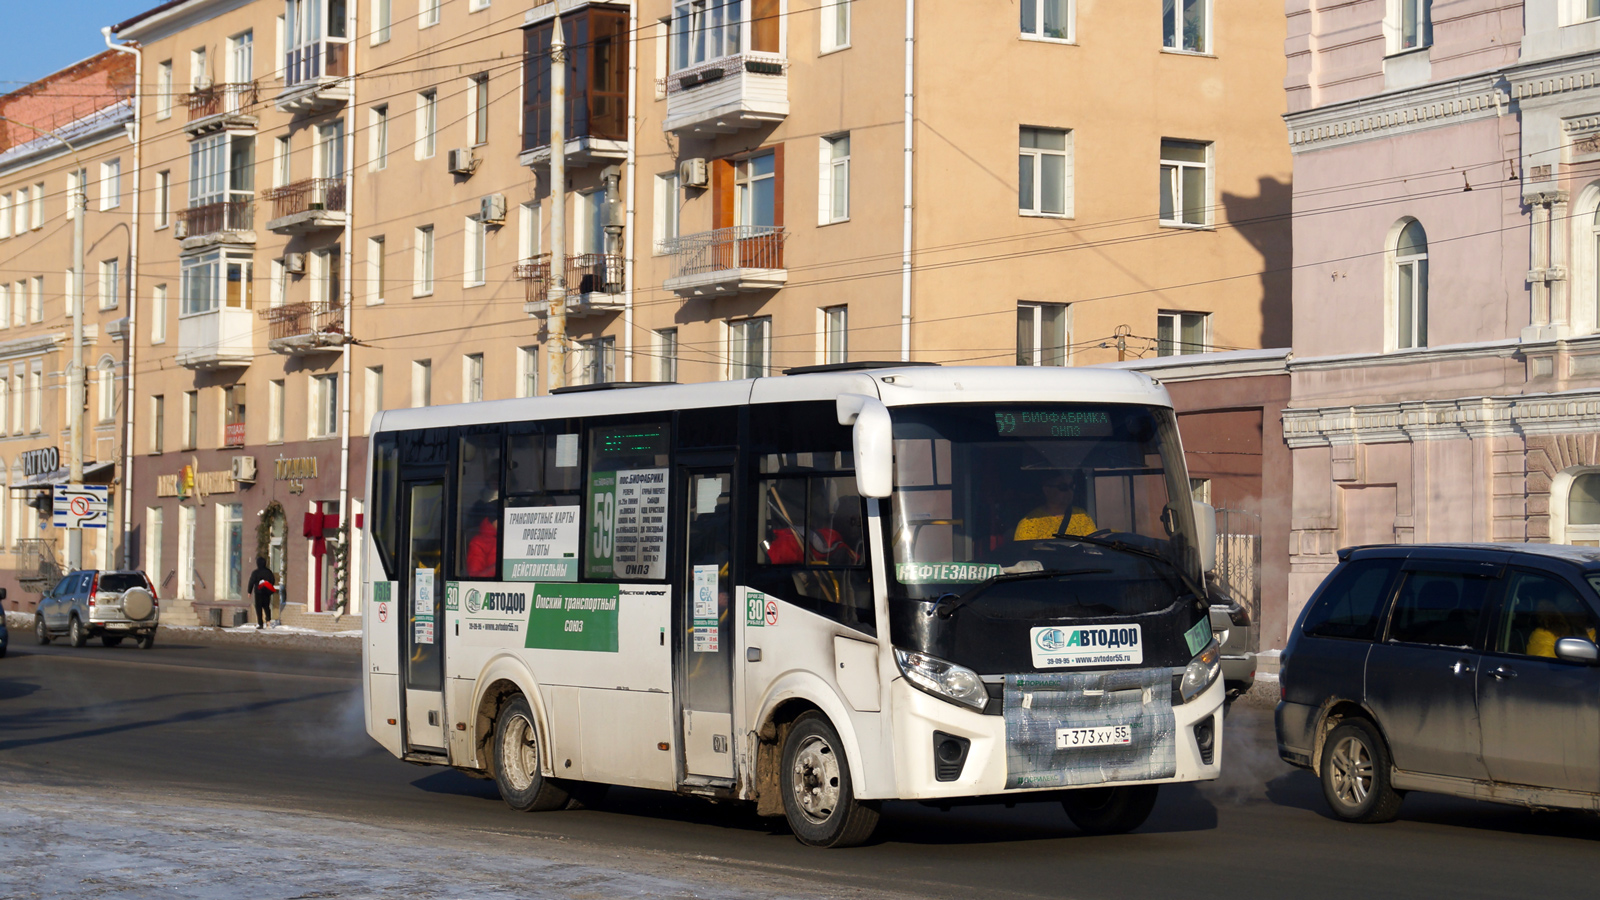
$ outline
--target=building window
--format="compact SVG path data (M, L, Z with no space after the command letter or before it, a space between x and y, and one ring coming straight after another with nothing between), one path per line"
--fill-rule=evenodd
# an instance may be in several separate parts
M431 360L414 360L412 364L411 393L411 405L414 408L431 406Z
M1409 220L1400 230L1393 251L1393 278L1395 337L1394 345L1396 349L1427 347L1428 311L1428 256L1426 235L1419 221Z
M413 297L430 295L433 291L434 259L434 228L430 225L415 229L415 251Z
M318 126L316 133L317 139L314 146L316 157L314 166L317 176L327 180L343 179L345 172L345 128L343 119L337 119L332 122Z
M820 139L821 155L820 218L819 225L847 221L850 214L850 170L851 150L849 133Z
M516 395L519 399L537 396L538 374L538 350L536 346L526 346L518 348L517 356L517 391Z
M485 270L486 242L485 227L482 221L470 217L465 219L463 228L464 244L463 286L468 287L482 286L485 282Z
M191 210L201 207L215 207L203 213L194 213L189 223L191 236L207 233L247 230L253 225L255 139L253 135L218 134L193 141L190 146L189 206Z
M164 343L167 338L168 304L168 286L163 284L153 286L152 293L151 330L151 343Z
M1019 167L1018 208L1021 215L1072 216L1072 143L1070 133L1066 130L1021 127L1019 139Z
M42 322L42 304L44 289L44 276L34 276L31 282L29 305L30 320L35 323Z
M269 381L269 400L268 439L269 443L281 443L284 438L285 406L285 382L281 379Z
M162 575L162 566L164 510L161 506L147 507L144 540L144 567L152 583L160 584L163 580Z
M1589 19L1600 18L1600 0L1586 0L1584 18Z
M607 242L604 228L605 224L606 193L603 189L579 193L574 204L575 215L571 224L572 250L578 254L603 253L607 252Z
M246 442L246 432L247 398L245 384L235 384L223 387L224 413L223 418L224 424L223 447L243 447Z
M376 172L387 168L388 145L389 109L386 105L371 108L369 119L371 168Z
M180 316L186 316L212 312L223 306L240 309L252 308L253 264L250 256L236 252L213 251L182 259L182 277L180 301Z
M101 189L100 206L101 210L114 208L120 206L121 182L120 175L121 171L120 158L100 163L100 175Z
M1403 52L1431 45L1431 0L1389 0L1391 21L1394 34L1393 52ZM1590 18L1600 15L1600 5L1593 0L1586 0L1586 11Z
M26 378L24 373L19 372L12 377L12 416L11 431L15 434L22 434L24 430L24 422L27 407Z
M310 252L310 297L313 303L329 309L342 306L342 253L339 244L327 249Z
M1023 37L1068 41L1072 39L1071 31L1072 13L1070 0L1020 0L1020 29ZM1173 0L1165 0L1169 5Z
M374 366L366 368L364 375L364 411L363 416L366 424L364 433L370 433L370 424L375 417L384 410L384 370L382 366Z
M9 238L12 233L11 207L12 201L10 192L0 196L0 238ZM70 200L71 178L69 174L69 200L68 205L69 213L72 209L72 204Z
M468 128L472 146L487 144L489 132L488 128L489 94L489 76L484 74L469 77L469 103Z
M1600 546L1600 471L1589 470L1572 476L1568 487L1564 533L1561 537L1563 543L1593 547ZM1559 474L1556 479L1558 484L1563 479Z
M150 450L152 454L164 453L165 410L165 395L154 395L150 397L151 403L150 409L151 415Z
M109 423L115 420L117 388L116 384L115 363L108 359L100 363L96 371L96 390L98 402L98 417L100 423Z
M741 52L742 26L739 3L735 0L675 0L672 27L674 72L721 57L735 55ZM753 31L762 31L758 22Z
M1067 364L1068 308L1065 304L1019 303L1017 315L1017 345L1016 364L1020 366L1063 366Z
M24 187L19 189L16 193L15 212L15 233L20 236L28 231L28 189Z
M368 304L380 304L386 301L387 274L386 269L386 242L384 236L369 237L367 244L369 289L368 291Z
M844 306L835 306L820 310L822 324L821 343L821 362L825 364L840 364L848 362L848 308Z
M1198 53L1207 53L1210 49L1210 0L1163 0L1163 47L1168 50ZM1425 2L1425 0L1402 0L1402 2Z
M339 397L338 374L313 375L310 380L311 394L310 438L334 436L339 433Z
M1211 143L1164 139L1161 141L1160 182L1160 222L1166 225L1204 226L1210 224L1210 191Z
M729 322L729 337L728 354L730 379L738 379L762 377L767 374L770 346L770 317L761 317Z
M44 210L45 184L41 182L34 185L31 197L31 227L35 230L41 229L44 224ZM120 187L120 175L116 182Z
M183 421L184 433L182 449L189 450L196 449L198 445L198 421L199 415L198 392L193 390L183 392Z
M775 154L769 152L735 162L736 224L743 226L763 226L768 227L776 225L776 200L777 192Z
M218 531L217 536L218 563L216 576L219 583L215 594L233 600L241 599L245 574L243 505L235 503L221 503L216 506Z
M615 338L608 336L579 341L578 354L578 384L595 384L615 382Z
M481 354L468 354L463 357L463 402L481 402L484 398L484 358Z
M678 328L668 328L655 331L655 345L657 380L662 382L675 383L678 378Z
M424 28L439 24L440 19L440 12L441 0L419 0L419 28Z
M1157 332L1157 356L1174 356L1204 353L1209 351L1209 313L1163 311L1158 313Z
M679 177L676 171L657 175L655 179L654 242L654 253L661 254L668 252L672 242L679 236L680 224L680 200Z
M389 41L391 37L392 15L392 0L372 0L372 10L373 28L370 40L371 45L376 45Z
M99 268L99 309L104 310L116 308L119 301L121 280L120 275L120 259L115 259L100 261Z
M533 263L541 252L541 233L540 204L536 202L522 203L518 211L518 260L523 263Z
M821 49L824 54L849 47L851 43L851 11L854 0L822 0L820 7L821 15Z
M417 95L417 124L416 159L431 159L435 154L435 145L437 121L437 90L430 90Z
M6 328L10 327L11 319L11 289L9 284L0 283L0 328ZM25 298L25 291L23 295Z
M173 63L170 59L158 63L157 71L156 102L158 120L168 119L172 114L174 103Z

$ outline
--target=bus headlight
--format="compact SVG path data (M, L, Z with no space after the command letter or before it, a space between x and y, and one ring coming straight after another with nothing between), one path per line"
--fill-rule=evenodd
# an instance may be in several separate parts
M1189 663L1181 680L1179 691L1182 702L1187 702L1205 691L1217 680L1221 672L1221 659L1220 646L1214 639Z
M925 692L979 710L984 708L988 700L987 691L980 677L969 669L924 653L907 651L896 648L894 652L898 666L909 682Z

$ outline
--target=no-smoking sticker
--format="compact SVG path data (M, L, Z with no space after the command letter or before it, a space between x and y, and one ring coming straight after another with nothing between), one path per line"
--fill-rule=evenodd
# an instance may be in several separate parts
M778 607L775 599L768 598L765 602L764 616L766 625L775 626L778 621Z
M380 603L378 606L378 621L382 623L386 622L388 617L388 603Z

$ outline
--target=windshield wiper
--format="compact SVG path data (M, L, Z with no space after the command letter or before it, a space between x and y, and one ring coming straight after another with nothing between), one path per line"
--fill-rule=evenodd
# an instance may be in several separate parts
M1064 529L1055 535L1055 539L1069 540L1106 548L1162 563L1176 574L1185 588L1198 600L1204 600L1207 596L1204 590L1196 584L1182 565L1156 552L1121 541L1084 535L1075 535L1067 534Z
M942 618L950 618L956 610L970 602L993 585L1000 583L1058 577L1110 573L1110 569L1103 568L1065 569L1036 569L1029 571L1003 572L990 577L959 594L947 593L940 596L928 614Z

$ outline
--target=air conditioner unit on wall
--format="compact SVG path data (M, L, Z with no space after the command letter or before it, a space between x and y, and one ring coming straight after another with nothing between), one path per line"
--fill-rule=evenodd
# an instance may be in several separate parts
M231 460L231 470L232 478L235 482L246 483L252 483L256 481L257 475L256 461L254 456L234 456Z
M709 183L709 169L706 158L691 158L681 161L679 168L680 185L684 187L701 188L707 187Z
M283 262L285 271L291 274L304 274L305 270L305 254L297 252L295 253L287 253L283 258Z
M501 193L495 193L483 197L480 202L480 210L477 218L480 222L488 224L503 224L506 216L506 204L505 195Z
M452 174L471 175L475 170L477 162L470 148L459 148L449 150L447 154L447 167Z

